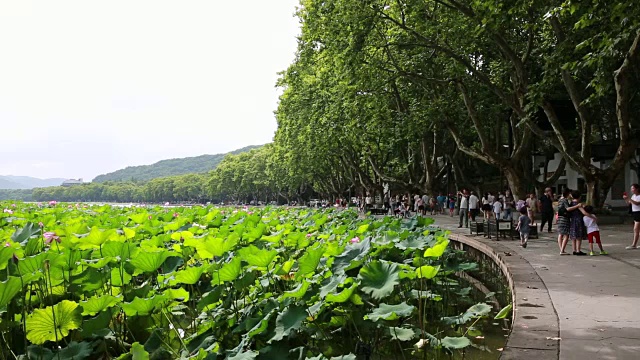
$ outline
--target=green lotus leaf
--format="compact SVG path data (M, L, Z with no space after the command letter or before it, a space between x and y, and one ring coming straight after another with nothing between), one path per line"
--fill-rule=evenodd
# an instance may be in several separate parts
M132 344L130 352L132 356L132 360L148 360L151 358L150 357L149 353L145 350L144 346L137 342L136 342Z
M130 263L137 269L143 272L152 272L157 271L168 257L179 256L177 253L164 250L163 251L151 252L141 252L134 258L130 259Z
M350 287L344 289L339 293L335 294L333 293L329 293L324 300L328 303L341 303L345 302L350 299L356 289L357 289L358 285L357 283L353 282ZM353 281L350 277L349 280ZM349 282L348 280L345 284Z
M173 240L178 241L190 239L194 238L194 234L192 232L188 231L178 231L180 232L175 232L171 234L170 238Z
M369 230L370 225L368 224L362 224L364 225L360 225L356 231L356 233L360 235L363 234Z
M234 248L235 248L240 238L236 235L229 235L226 239L210 236L203 239L199 238L186 239L182 245L196 248L198 255L203 259L212 259L223 255Z
M85 301L81 301L80 304L83 310L82 314L83 316L90 315L92 316L106 309L114 306L122 301L122 297L118 296L118 297L110 295L104 295L100 296L96 296L92 297Z
M108 256L100 259L93 259L89 260L83 259L82 262L84 265L97 269L103 268L111 262L116 260L116 258Z
M446 348L451 349L462 349L467 347L471 345L471 341L466 337L446 337L440 341L441 345Z
M433 266L425 265L420 267L415 270L415 273L418 278L422 278L431 279L436 276L440 268L439 266Z
M92 355L93 349L92 345L88 342L83 342L78 343L73 341L68 344L68 346L62 349L56 354L55 353L53 359L68 360L79 360L88 359Z
M27 317L26 322L27 339L33 343L39 345L49 341L59 341L66 337L71 330L78 329L82 323L82 317L77 303L68 300L64 300L53 306L49 306L43 309L36 309Z
M411 315L416 308L403 302L396 305L392 305L381 303L378 308L375 309L370 313L364 316L364 319L367 319L376 322L379 320L394 320L400 317L407 317Z
M365 293L370 294L375 299L382 299L388 296L393 292L395 285L399 284L399 270L397 264L389 262L384 262L375 260L360 269L359 278L361 281L361 290Z
M360 265L365 257L369 252L371 247L371 243L368 238L364 240L353 244L347 245L344 251L341 255L335 257L332 268L332 272L335 274L343 273L348 270L356 267Z
M191 267L179 271L174 274L173 277L169 282L171 285L184 284L191 285L195 284L199 281L201 276L208 268L204 266L195 266Z
M100 254L105 257L110 257L119 258L123 261L131 258L136 256L140 250L134 243L128 242L110 241L106 241L102 246L99 251Z
M310 283L306 280L302 280L302 282L295 288L293 290L284 292L281 298L283 300L289 298L299 299L305 295L310 285Z
M144 213L134 214L129 214L129 218L135 223L137 224L141 224L145 222L149 219L149 214L146 212L142 212Z
M321 245L314 248L308 249L306 251L298 260L298 270L296 273L296 278L298 279L309 274L314 273L322 258L325 248L325 247Z
M132 276L123 269L117 268L112 268L110 273L110 277L111 285L116 287L120 287L126 285L130 283L132 279Z
M464 324L468 322L472 319L486 315L490 313L493 307L483 303L479 303L470 307L467 311L460 315L448 317L442 317L441 319L445 324L450 325L460 325Z
M127 240L134 238L136 234L136 229L124 227L123 230L124 235Z
M227 360L251 360L256 358L259 354L259 352L255 351L248 351L244 352L241 352L235 355L227 357Z
M501 309L499 313L493 318L496 320L503 319L507 317L511 311L512 309L512 304L508 304L508 305Z
M129 303L126 302L121 304L121 306L127 316L142 316L151 314L154 310L168 301L168 297L165 295L156 295L149 298L143 298L135 297L133 301Z
M466 312L468 314L473 317L477 317L486 315L490 313L492 309L492 307L484 303L479 303L470 307Z
M421 250L433 244L435 238L432 237L416 236L412 236L408 238L395 244L396 247L402 250L413 249L419 249Z
M271 264L278 253L276 250L260 249L253 245L242 248L238 250L238 254L242 260L248 263L249 265L264 268Z
M32 222L28 222L21 228L16 230L11 236L11 240L17 243L22 243L24 247L27 245L27 241L33 236L37 235L41 233L41 228L35 224L35 226Z
M98 227L94 226L91 230L87 236L81 239L80 248L82 249L95 248L99 247L103 244L108 240L117 239L118 235L115 229L109 229L102 231Z
M15 253L16 255L17 249L12 246L9 247L5 246L0 246L0 270L4 270L8 265L9 262L13 257Z
M104 271L88 267L85 270L78 274L73 276L70 280L71 286L68 288L72 291L81 291L84 293L90 293L97 290L102 288L105 280Z
M387 328L392 339L402 341L409 341L415 338L416 334L414 330L405 328L394 327L391 327Z
M325 280L323 283L323 285L320 289L320 297L322 298L326 297L329 293L333 292L338 286L342 284L346 281L347 277L347 276L343 274L338 276L335 275L330 278Z
M297 306L293 305L288 307L277 316L276 323L275 334L269 341L269 343L281 340L295 331L301 328L303 322L307 316L306 306Z
M265 224L264 223L260 223L248 231L245 231L245 232L242 237L249 242L252 242L259 239L264 235L267 230L267 228Z
M437 258L441 257L444 252L449 244L449 240L443 239L445 240L439 240L437 244L425 250L424 255L424 257L432 257Z
M255 336L265 332L268 329L269 321L274 313L276 311L272 311L268 313L260 320L247 332L245 336L250 339L251 338Z
M243 260L239 257L234 257L231 261L225 264L218 270L212 273L212 279L211 284L215 286L215 285L219 285L229 281L232 281L238 278L242 270L241 261Z
M180 302L185 302L189 300L190 296L190 293L183 288L179 288L177 289L168 289L163 292L162 295L166 296L168 299L182 301Z
M0 283L0 313L2 313L6 305L21 291L22 287L22 280L18 277L10 277L5 281Z

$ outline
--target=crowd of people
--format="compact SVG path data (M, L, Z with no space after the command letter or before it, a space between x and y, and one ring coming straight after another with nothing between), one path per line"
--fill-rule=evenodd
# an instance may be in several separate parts
M391 196L387 192L383 200L384 208L399 217L408 217L414 214L423 216L430 215L445 215L454 216L454 210L458 207L459 227L469 227L469 222L475 222L480 215L484 220L497 219L504 221L514 221L515 229L520 233L520 245L526 248L532 227L537 227L539 222L539 232L553 232L553 225L557 224L559 255L569 255L566 249L570 239L572 247L572 254L577 256L596 255L593 244L597 245L600 255L608 255L602 245L598 220L593 207L584 203L580 192L566 189L558 196L554 195L551 188L546 188L540 198L530 193L523 199L516 201L510 190L495 194L487 192L481 198L473 191L463 189L453 194L445 195L441 192L437 195L413 195L407 194ZM634 227L632 244L625 249L639 249L640 231L640 185L632 184L630 197L625 193L623 197L629 206L629 213L633 215ZM587 240L589 244L589 253L582 251L582 240Z

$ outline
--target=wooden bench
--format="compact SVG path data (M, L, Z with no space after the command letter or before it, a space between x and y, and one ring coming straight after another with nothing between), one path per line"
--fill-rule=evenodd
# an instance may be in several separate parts
M485 230L485 223L483 222L471 222L470 225L470 234L476 233L476 235L483 234L484 234Z
M387 209L381 208L372 208L367 211L372 215L386 215L389 213Z
M488 221L487 230L485 234L490 240L494 236L498 241L501 235L504 238L510 237L513 241L514 238L515 226L513 222L508 220L498 220L492 219Z

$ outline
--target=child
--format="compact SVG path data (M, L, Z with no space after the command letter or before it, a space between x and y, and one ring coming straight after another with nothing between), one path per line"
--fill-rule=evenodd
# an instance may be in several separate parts
M449 207L450 217L453 217L454 213L455 206L456 202L456 199L450 193L448 201L449 203Z
M580 212L584 215L583 220L584 224L587 229L587 235L589 243L590 252L589 253L590 256L594 256L595 254L593 250L593 243L594 238L600 250L600 255L607 255L608 253L604 251L601 242L599 228L597 224L597 217L593 213L593 207L591 206L579 207Z
M501 218L500 217L502 210L502 204L500 200L495 200L495 201L493 204L493 211L495 215L495 219L497 220Z
M526 249L527 243L530 231L530 226L531 221L527 214L527 207L523 206L519 211L521 215L520 215L516 229L520 234L521 246Z

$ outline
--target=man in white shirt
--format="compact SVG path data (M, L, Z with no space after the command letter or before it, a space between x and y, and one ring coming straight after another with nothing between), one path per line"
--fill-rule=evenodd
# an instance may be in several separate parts
M495 219L498 220L500 219L502 210L502 204L500 200L496 200L493 204L493 211L495 215Z
M475 192L472 191L470 196L468 200L469 204L469 210L471 218L471 220L475 222L475 219L479 212L479 199L476 195Z
M463 220L466 228L468 228L468 224L469 218L468 220L469 199L469 195L467 190L463 190L462 192L458 192L458 196L460 197L459 220L459 228L462 228L463 224Z

